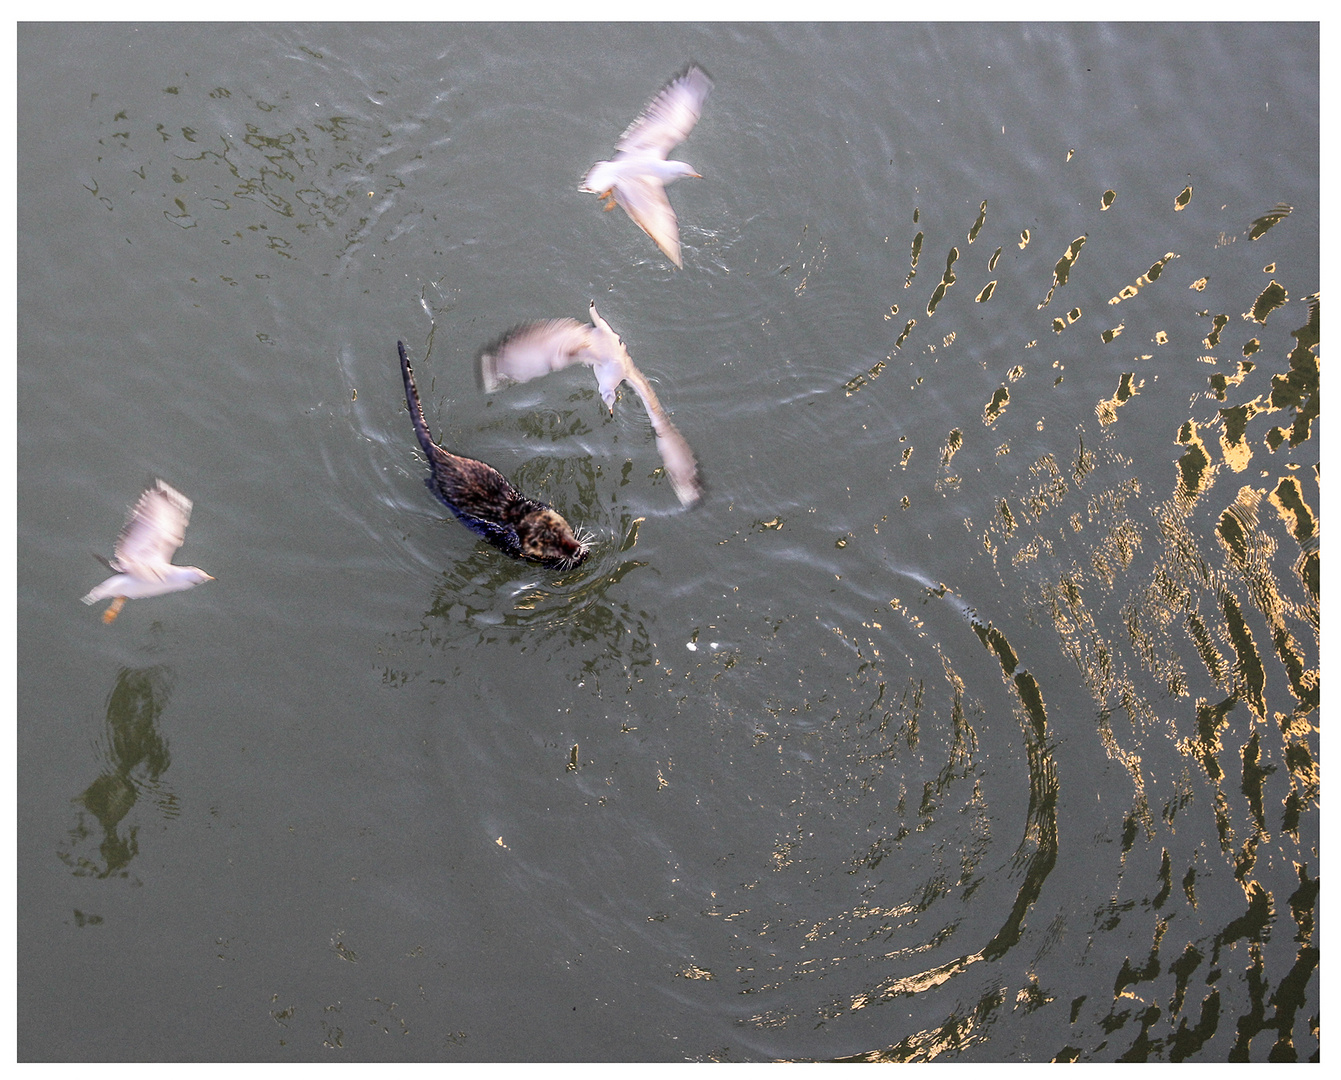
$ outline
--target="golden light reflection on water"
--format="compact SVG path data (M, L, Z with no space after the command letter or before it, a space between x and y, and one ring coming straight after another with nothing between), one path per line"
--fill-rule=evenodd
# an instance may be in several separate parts
M1254 220L1248 234L1250 240L1260 239L1268 231L1291 213L1294 207L1282 203L1277 205L1272 211ZM1274 263L1273 265L1263 272L1274 272Z
M944 298L949 287L953 285L957 279L953 271L953 266L960 254L958 248L954 247L949 252L944 273L940 282L936 287L927 305L927 313L928 317L933 315L937 306Z
M1261 487L1241 486L1217 514L1209 501L1220 472L1244 473L1257 445L1271 445L1255 419L1273 408L1257 397L1225 409L1209 424L1189 418L1176 437L1185 450L1176 464L1169 497L1152 511L1160 528L1144 584L1132 580L1125 604L1128 641L1107 638L1084 596L1101 587L1091 602L1107 603L1103 593L1123 587L1145 532L1127 504L1110 506L1101 546L1093 548L1089 567L1077 561L1040 586L1059 636L1103 711L1100 734L1107 752L1126 769L1136 795L1132 819L1152 837L1160 820L1169 829L1193 798L1191 786L1157 812L1149 803L1151 782L1140 748L1143 733L1163 726L1175 733L1178 747L1214 787L1212 798L1221 847L1250 907L1242 922L1214 938L1214 952L1243 933L1255 942L1272 908L1271 896L1253 874L1262 846L1274 840L1269 819L1278 821L1277 845L1299 868L1300 882L1317 887L1306 871L1317 855L1296 848L1300 815L1317 810L1318 784L1314 750L1318 696L1316 588L1307 587L1307 565L1316 566L1316 554L1299 541L1314 534L1308 523L1296 535L1295 577L1305 582L1305 595L1291 596L1277 557L1280 545L1262 511L1264 505L1299 507L1277 516L1289 535L1295 522L1314 519L1293 475ZM1263 627L1294 706L1272 708L1267 667L1256 627ZM1272 815L1263 804L1262 778L1282 765L1289 771L1289 792ZM1305 345L1290 356L1297 385L1307 387L1316 372L1317 358ZM1211 1021L1198 1028L1181 1028L1173 1043L1183 1055L1210 1038L1216 1026ZM1186 944L1179 981L1180 1000L1204 957L1195 943ZM1138 671L1146 671L1172 700L1187 702L1185 711L1160 704L1139 686ZM1249 734L1239 747L1223 744L1234 715L1246 707ZM1306 978L1317 953L1305 944L1296 961L1298 976ZM1237 755L1244 780L1233 790L1224 754ZM1279 1052L1287 1054L1291 1031L1278 1011ZM1308 390L1291 395L1288 375L1280 378L1284 401L1307 402ZM1215 383L1221 401L1248 372ZM1219 558L1198 537L1211 519ZM1130 719L1130 735L1109 719L1115 704ZM1207 427L1219 427L1219 462L1204 437ZM1158 930L1146 982L1160 973ZM1100 414L1101 422L1112 423L1121 391ZM1219 996L1213 985L1204 1000L1203 1022ZM1271 766L1261 764L1273 732L1277 745ZM1235 795L1246 797L1246 820L1236 820ZM1316 345L1307 327L1293 335ZM1179 638L1191 646L1190 655L1179 648ZM1188 867L1189 897L1195 868ZM1217 337L1227 320L1216 319ZM1278 1010L1294 1006L1281 999Z
M1055 265L1053 273L1053 283L1044 299L1038 305L1039 309L1046 307L1051 301L1057 289L1066 285L1069 279L1071 271L1074 266L1087 239L1087 233L1074 240Z
M1113 396L1096 403L1095 412L1101 424L1105 426L1115 423L1117 419L1117 409L1124 404L1133 396L1139 393L1144 380L1137 382L1135 372L1124 372L1120 377L1119 384Z
M992 398L983 409L982 421L985 426L989 427L993 426L1003 413L1010 400L1010 395L1006 386L1002 385L994 393Z
M1124 775L1130 806L1121 816L1120 866L1156 861L1153 893L1125 899L1122 878L1094 917L1089 942L1148 911L1148 943L1116 966L1111 1000L1076 998L1053 1053L1057 1060L1077 1060L1125 1038L1130 1059L1185 1060L1228 1030L1232 1057L1246 1060L1253 1036L1274 1031L1273 1059L1292 1059L1296 1015L1316 974L1317 851L1313 844L1318 806L1319 572L1316 451L1311 443L1318 405L1319 298L1291 301L1279 262L1265 272L1278 275L1242 305L1243 320L1263 327L1295 311L1294 347L1272 359L1262 336L1232 342L1228 313L1190 312L1187 324L1147 331L1166 364L1213 366L1206 391L1191 397L1193 412L1168 435L1177 451L1167 469L1124 453L1122 409L1150 386L1152 354L1135 355L1111 396L1095 402L1096 433L1080 427L1070 458L1046 451L1032 458L981 526L982 545L1000 574L1014 574L1093 701L1092 731L1103 753ZM960 874L945 862L922 871L920 891L898 903L863 902L808 921L804 939L826 952L751 983L751 993L782 988L791 979L834 975L872 940L888 941L886 974L816 1010L821 1025L897 998L930 993L1015 950L1061 850L1056 812L1060 789L1044 690L1003 628L971 616L970 628L996 663L1012 699L1028 764L1029 804L1015 858L1020 882L995 931L970 943L956 920L929 919L951 895L966 899L983 885L981 858L998 834L981 785L981 705L911 602L897 596L889 606L937 653L946 678L942 693L914 678L892 700L884 678L866 715L886 747L863 761L908 761L893 749L921 746L932 728L945 734L938 782L926 780L920 802L905 770L898 788L900 828L884 828L852 853L851 871L865 873L908 853L914 837L945 822L950 811L978 823L963 840ZM983 1040L1000 1011L1030 1012L1054 1001L1031 962L1022 956L998 990L954 1012L940 1025L844 1060L928 1061ZM1108 301L1133 306L1124 320L1101 333L1105 345L1144 319L1140 299L1181 255L1169 250ZM940 447L934 490L966 497L978 484L951 469L967 443L963 425L952 428ZM1267 978L1265 945L1272 926L1288 913L1296 926L1294 966L1274 983ZM1188 847L1178 835L1199 812L1210 814L1219 854ZM1087 235L1080 235L1057 262L1043 308L1072 277ZM1018 364L982 411L988 428L999 420L1025 367ZM761 1030L787 1027L804 1014L781 1008L759 1010L745 1022ZM1208 923L1209 897L1224 912L1223 874L1233 877L1239 913ZM780 836L775 871L796 870L801 835ZM1290 213L1283 205L1245 229L1251 242ZM848 383L846 397L869 387L888 359ZM1247 998L1226 995L1226 968L1246 979ZM958 251L928 303L928 318L944 298ZM953 585L927 589L921 603L954 600ZM1076 308L1053 322L1058 333L1082 317ZM1059 941L1067 921L1057 914L1046 940ZM1291 867L1286 897L1272 867ZM1193 291L1214 293L1207 275L1191 281ZM902 349L916 329L911 319L894 344ZM905 817L916 803L926 814L916 827ZM1176 199L1177 211L1190 205L1190 185ZM1223 362L1225 347L1246 358ZM956 783L971 789L947 800ZM1115 205L1111 190L1098 209Z
M984 200L981 204L979 214L976 220L969 230L967 237L967 241L970 245L974 242L986 221L988 203Z

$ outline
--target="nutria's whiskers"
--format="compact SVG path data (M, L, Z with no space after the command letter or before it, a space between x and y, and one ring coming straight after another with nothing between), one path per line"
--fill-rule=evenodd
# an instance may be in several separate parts
M578 551L559 564L559 569L568 570L578 565L586 558L589 553L591 543L595 538L595 534L584 529L579 529L573 534L579 546Z

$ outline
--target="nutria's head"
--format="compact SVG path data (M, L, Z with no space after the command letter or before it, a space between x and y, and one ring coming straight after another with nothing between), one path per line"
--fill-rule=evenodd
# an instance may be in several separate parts
M581 563L588 554L588 544L576 535L563 517L549 507L537 507L521 517L515 526L522 557L562 569L570 569Z

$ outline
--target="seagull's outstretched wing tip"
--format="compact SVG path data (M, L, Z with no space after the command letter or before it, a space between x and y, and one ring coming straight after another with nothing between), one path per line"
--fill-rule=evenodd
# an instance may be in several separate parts
M169 563L174 553L183 543L193 504L191 500L162 480L157 478L154 486L144 491L131 509L116 544L114 555L115 562L123 566L129 563Z
M704 68L692 61L683 71L668 81L622 134L615 147L618 151L635 154L654 153L664 158L674 146L685 140L699 119L705 101L714 83Z

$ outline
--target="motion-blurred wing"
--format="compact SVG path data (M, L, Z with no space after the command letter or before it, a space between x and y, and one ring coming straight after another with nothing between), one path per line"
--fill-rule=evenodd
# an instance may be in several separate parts
M485 390L492 391L511 382L525 382L579 362L586 362L583 354L590 344L591 326L569 318L562 318L527 324L512 330L482 352L480 358L480 371Z
M114 560L119 569L140 576L162 576L174 553L182 544L192 508L192 501L159 479L155 487L144 491L132 510L116 544Z
M667 474L682 505L688 507L696 503L702 496L702 489L695 457L687 442L667 417L661 426L653 424L657 445Z
M664 159L671 149L686 138L700 117L704 102L713 85L712 81L701 68L692 64L686 71L669 82L625 131L615 146L618 151L632 155L654 154Z
M639 370L629 362L625 371L625 378L639 395L649 416L656 438L656 442L665 470L682 505L691 506L701 498L702 490L696 459L687 442L665 413L651 386Z

